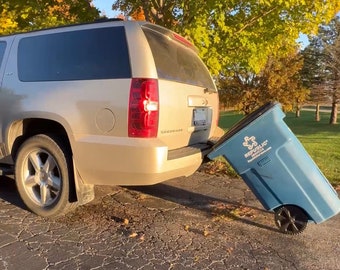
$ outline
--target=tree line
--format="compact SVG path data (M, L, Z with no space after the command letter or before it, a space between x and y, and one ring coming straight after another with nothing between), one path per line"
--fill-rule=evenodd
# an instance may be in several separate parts
M306 102L311 102L316 104L331 103L333 108L330 123L336 123L337 107L339 100L339 17L335 17L340 10L340 2L336 0L317 0L313 1L297 0L194 0L115 0L112 4L113 10L120 10L123 18L149 21L169 28L183 35L198 47L200 55L212 74L218 87L222 106L232 106L243 112L248 113L269 100L279 101L285 110L296 110L298 116L300 107ZM92 0L2 0L0 4L0 35L78 22L92 21L100 17L99 11L92 5ZM302 51L296 41L300 33L308 34L311 43Z

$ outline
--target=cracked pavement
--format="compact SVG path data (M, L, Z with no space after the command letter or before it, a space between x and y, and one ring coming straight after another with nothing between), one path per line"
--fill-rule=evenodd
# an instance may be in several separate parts
M227 177L210 175L200 171L190 177L171 180L158 185L141 187L96 187L96 200L60 218L52 220L44 219L26 211L20 200L13 179L2 177L0 183L0 269L146 269L256 269L262 270L283 269L340 269L340 214L321 224L308 224L307 228L302 234L295 236L285 235L277 231L272 213L265 211L241 179L231 179Z

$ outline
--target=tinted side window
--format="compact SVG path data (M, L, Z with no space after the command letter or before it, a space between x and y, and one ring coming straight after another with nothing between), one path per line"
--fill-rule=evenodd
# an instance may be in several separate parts
M2 63L2 62L6 47L6 42L0 41L0 68Z
M111 27L109 28L104 28L83 30L30 37L24 38L20 41L18 51L18 73L20 81L53 81L76 80L110 79L119 78L127 78L131 77L130 64L124 27Z

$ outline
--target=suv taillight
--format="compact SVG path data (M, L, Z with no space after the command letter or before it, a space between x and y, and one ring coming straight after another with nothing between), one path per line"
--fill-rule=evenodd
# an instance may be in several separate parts
M158 85L158 81L155 79L147 79L133 78L131 83L129 104L128 127L128 137L134 137L147 138L156 137L158 132L159 104Z

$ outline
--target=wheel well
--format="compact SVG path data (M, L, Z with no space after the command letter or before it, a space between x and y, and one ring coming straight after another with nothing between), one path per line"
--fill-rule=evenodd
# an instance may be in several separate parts
M12 125L9 134L9 147L11 150L11 156L14 161L18 150L23 142L27 139L35 135L40 134L44 134L58 136L59 139L64 145L68 150L72 159L72 150L69 139L67 133L65 129L62 125L55 121L46 119L31 118L18 121ZM72 176L72 181L70 181L70 202L74 202L77 200L75 184L73 174ZM73 165L71 170L74 175Z
M11 154L14 160L19 147L22 143L28 138L38 134L52 134L60 136L67 147L71 150L70 143L66 131L63 126L56 122L51 120L43 119L35 119L29 118L31 119L25 119L17 122L12 125L9 134L9 147L11 150Z

